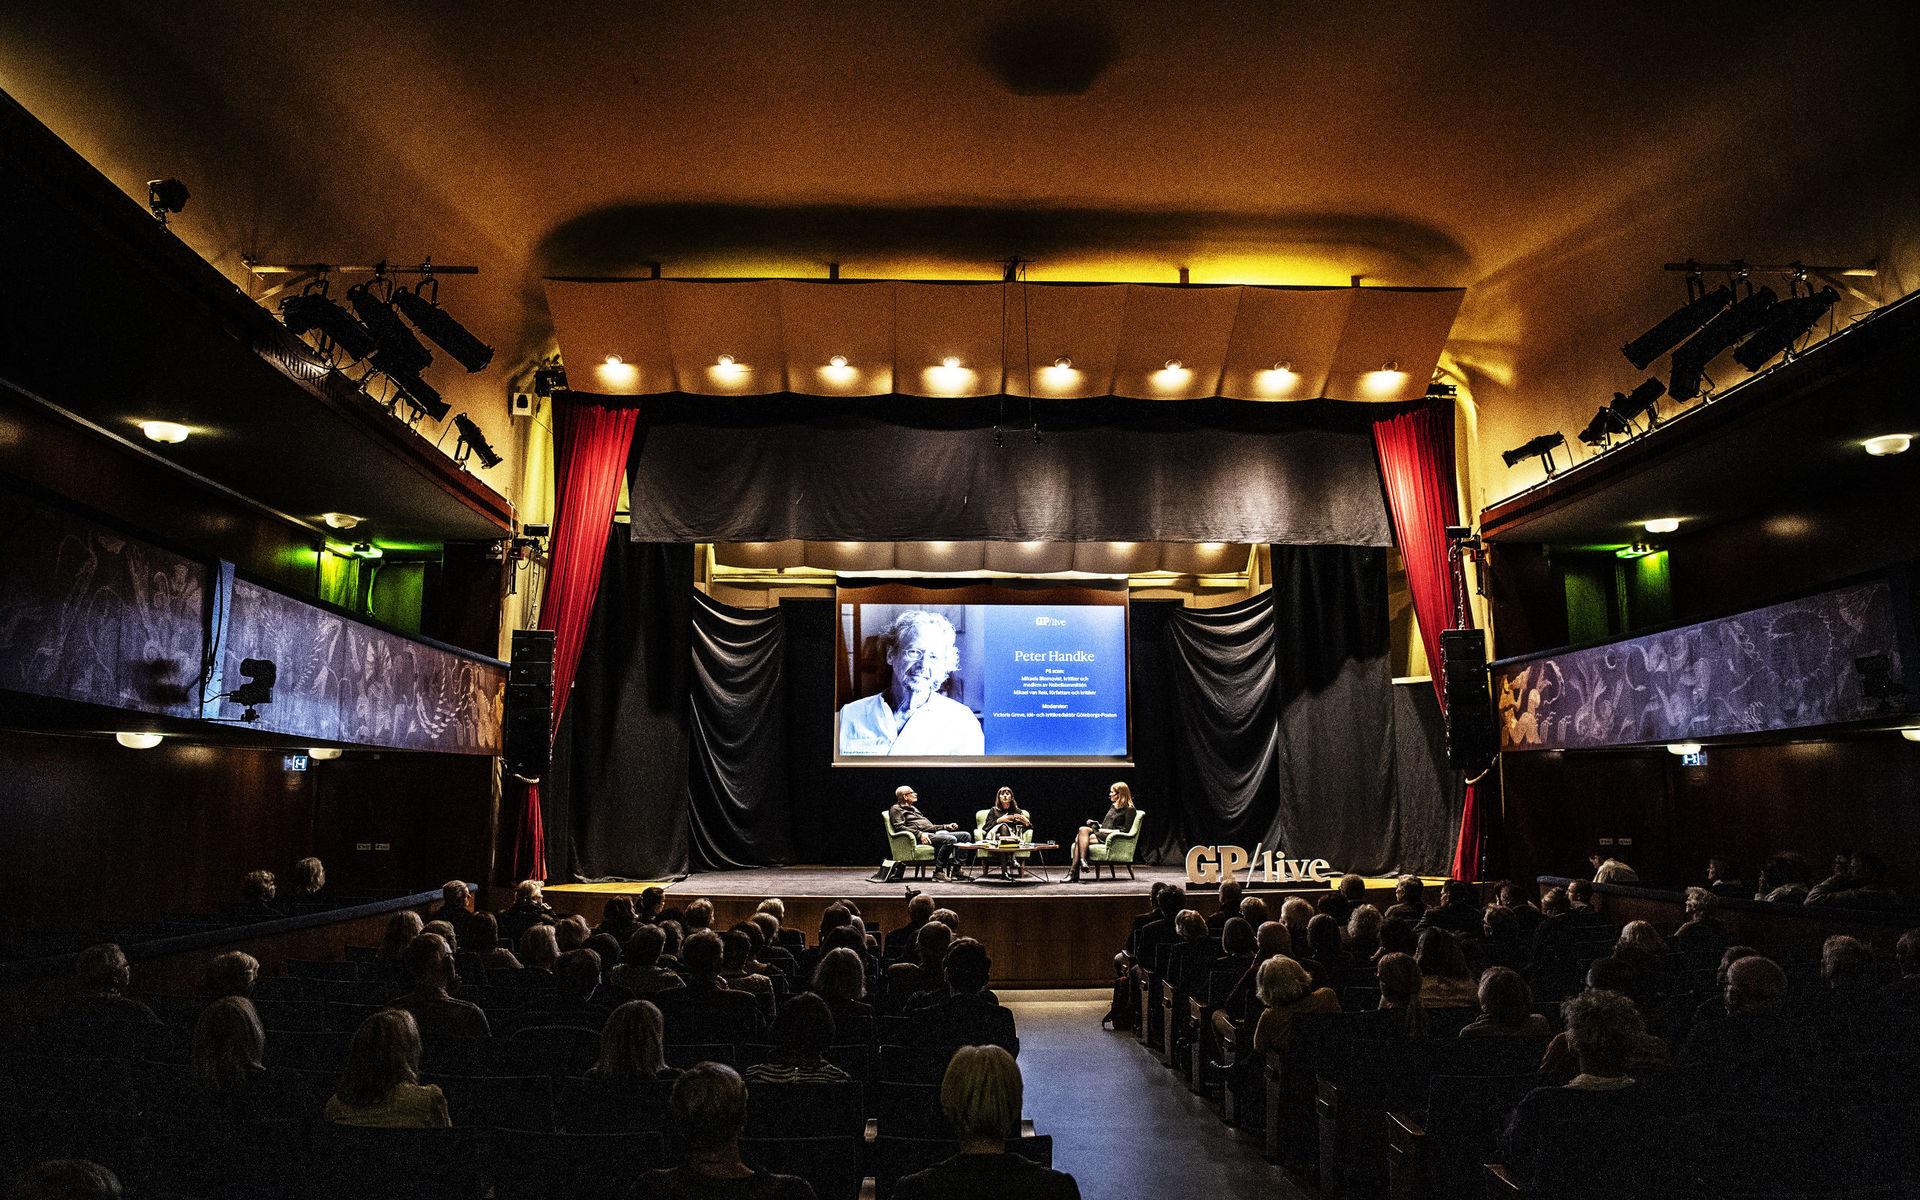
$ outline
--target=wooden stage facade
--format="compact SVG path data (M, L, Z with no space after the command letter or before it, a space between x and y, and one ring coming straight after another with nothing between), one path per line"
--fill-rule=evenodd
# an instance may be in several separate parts
M995 985L1014 988L1109 986L1113 979L1113 956L1123 945L1133 918L1148 909L1148 892L1156 880L1186 885L1181 868L1136 866L1134 878L1075 884L1064 882L1065 870L1054 870L1052 883L1035 880L1007 883L996 880L936 884L909 878L903 883L873 883L871 868L792 867L700 873L656 884L667 888L670 904L683 905L702 896L714 902L717 926L729 926L752 915L761 899L777 897L786 903L788 925L813 937L824 909L839 899L852 899L870 928L893 929L905 923L909 888L926 892L959 915L962 935L983 941L992 956ZM549 885L545 890L548 901L563 912L579 912L595 922L610 895L636 895L648 882ZM1259 895L1320 895L1329 885L1255 885L1252 890ZM1390 904L1393 880L1368 879L1370 902ZM1209 887L1195 907L1210 914L1215 906Z

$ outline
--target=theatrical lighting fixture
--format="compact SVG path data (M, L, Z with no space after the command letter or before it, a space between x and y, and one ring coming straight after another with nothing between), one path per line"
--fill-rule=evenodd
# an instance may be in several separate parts
M412 411L414 419L429 417L435 421L444 420L451 410L450 403L444 400L436 390L417 374L387 372L396 390L395 399L406 403Z
M470 373L481 372L491 361L495 352L438 305L437 279L429 272L413 290L397 289L392 298L394 303L413 325Z
M361 523L365 518L351 514L335 512L321 514L321 518L328 527L339 530L351 530Z
M332 342L353 362L363 360L373 353L378 344L374 336L341 306L327 295L324 282L283 299L280 306L283 320L289 330L297 334L318 332Z
M400 319L390 299L374 289L377 284L391 291L391 282L376 277L374 281L357 284L347 289L346 297L360 321L374 337L376 345L371 361L375 367L389 376L416 375L432 362L432 356Z
M257 707L270 703L272 699L272 690L277 680L277 666L271 659L244 658L240 665L240 671L246 682L228 694L228 699L243 707L242 720L251 722L258 719Z
M1555 448L1564 446L1565 441L1563 433L1556 432L1538 436L1515 448L1502 452L1503 461L1510 469L1527 458L1538 457L1548 477L1556 474L1557 470L1551 454Z
M567 390L568 384L564 367L559 362L548 362L535 369L531 384L534 394L541 397L550 397L557 391Z
M1876 436L1865 440L1861 445L1870 456L1885 457L1905 453L1912 445L1912 435L1901 433Z
M1618 434L1631 434L1631 425L1610 407L1604 405L1597 408L1594 416L1578 436L1578 440L1587 445L1604 450L1610 445L1611 436Z
M503 460L491 446L481 429L465 413L455 414L454 421L458 431L458 439L455 456L455 463L465 465L470 457L477 457L483 469L490 469L499 465Z
M1668 752L1677 756L1688 756L1698 754L1703 750L1701 744L1696 742L1680 742L1665 745Z
M316 761L330 761L340 758L343 753L343 749L330 747L310 747L307 751L309 757Z
M1735 361L1750 371L1756 371L1776 355L1788 350L1839 300L1839 294L1833 287L1825 287L1816 293L1788 297L1773 308L1765 324L1733 352Z
M1628 428L1622 431L1630 433L1632 422L1637 418L1644 418L1649 431L1658 426L1657 399L1667 389L1658 379L1648 379L1639 384L1629 393L1615 393L1609 408Z
M149 209L162 226L168 223L168 215L182 212L191 194L184 183L172 177L147 181Z
M1644 370L1656 359L1673 349L1733 301L1733 289L1726 284L1692 298L1688 302L1643 334L1622 347L1623 354L1638 369Z
M164 444L177 444L183 442L189 437L191 430L185 425L173 422L153 420L140 422L139 427L144 436L151 441Z
M1677 531L1681 523L1679 518L1669 518L1652 519L1644 522L1643 527L1649 534L1670 534Z
M124 731L115 733L115 739L121 747L137 750L145 750L154 748L163 742L164 735L152 732L132 731Z
M1767 321L1779 298L1771 288L1762 286L1716 316L1673 355L1668 392L1675 400L1690 400L1699 395L1705 369L1716 356L1745 339Z

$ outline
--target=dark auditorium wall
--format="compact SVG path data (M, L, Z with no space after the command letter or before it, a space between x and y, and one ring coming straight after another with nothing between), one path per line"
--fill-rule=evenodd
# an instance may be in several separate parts
M241 874L258 866L283 874L299 857L317 853L328 865L330 885L339 894L418 890L460 873L476 879L486 866L492 759L448 755L352 754L301 773L283 769L283 750L209 746L169 740L151 751L129 751L102 737L0 730L0 877L8 881L8 903L0 907L0 950L13 950L30 931L80 928L100 921L156 919L164 915L214 911L232 904ZM391 850L356 852L353 846L385 841Z
M1582 874L1591 844L1600 837L1630 837L1634 845L1619 852L1649 883L1668 887L1703 881L1705 857L1720 852L1737 860L1748 882L1764 857L1781 849L1798 849L1817 867L1841 849L1868 848L1886 856L1902 893L1920 896L1920 820L1920 747L1887 732L1819 742L1709 747L1706 766L1690 768L1660 748L1645 751L1508 753L1502 757L1505 817L1494 866L1497 874L1528 878L1541 874Z

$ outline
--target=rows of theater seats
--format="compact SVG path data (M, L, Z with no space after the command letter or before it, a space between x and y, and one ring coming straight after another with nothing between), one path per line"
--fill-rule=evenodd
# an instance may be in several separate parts
M1683 1054L1699 1006L1720 996L1718 949L1663 954L1645 994L1633 997L1649 1033L1666 1041L1673 1058L1666 1066L1632 1068L1638 1096L1631 1117L1547 1129L1530 1174L1503 1164L1503 1135L1517 1105L1534 1089L1564 1085L1572 1076L1540 1073L1550 1037L1458 1037L1459 1030L1481 1015L1476 1007L1429 1008L1427 1037L1410 1040L1398 1014L1377 1011L1380 991L1355 970L1339 981L1340 1012L1296 1014L1285 1053L1231 1067L1204 1024L1233 981L1213 970L1190 991L1166 980L1167 957L1142 965L1135 1039L1233 1124L1261 1140L1266 1157L1335 1197L1363 1197L1386 1191L1396 1200L1525 1195L1556 1198L1797 1200L1920 1195L1920 1025L1891 963L1877 962L1849 989L1836 993L1822 978L1820 944L1757 947L1785 970L1790 989L1772 1011L1749 1026L1760 1042L1717 1056ZM1579 993L1594 962L1614 952L1620 923L1587 913L1579 936L1524 968L1538 1010L1560 1032L1560 1002Z
M288 974L258 981L255 1007L267 1029L267 1076L247 1093L244 1111L198 1088L186 1063L198 999L158 999L152 1006L164 1024L75 1028L50 1021L8 1045L0 1069L0 1181L50 1158L80 1158L105 1165L121 1178L128 1195L224 1200L306 1197L316 1200L484 1200L613 1200L630 1195L636 1175L684 1158L670 1119L671 1080L622 1086L585 1077L599 1053L599 1032L589 1027L530 1024L520 1018L550 1008L553 989L532 972L505 973L508 983L462 987L460 995L482 1005L498 1035L490 1038L425 1037L421 1080L443 1089L452 1129L373 1129L336 1126L322 1119L354 1029L404 987L377 979L373 949L351 948L343 961L286 963ZM917 1044L910 1018L886 1017L841 1020L828 1056L853 1082L750 1084L743 1155L749 1166L807 1179L821 1200L886 1197L895 1181L956 1153L939 1101L939 1084L955 1048ZM670 1067L715 1060L742 1069L777 1056L771 1044L695 1041L668 1021L666 1057ZM1051 1162L1052 1144L1027 1121L1008 1148L1045 1165Z

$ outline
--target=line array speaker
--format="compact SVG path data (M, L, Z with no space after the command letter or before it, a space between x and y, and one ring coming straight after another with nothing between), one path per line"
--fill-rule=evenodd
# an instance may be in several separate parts
M529 779L543 778L550 764L554 633L547 630L517 630L512 633L504 718L504 761L509 773Z
M1442 681L1445 704L1446 749L1448 765L1454 769L1477 771L1491 762L1496 752L1495 726L1488 680L1484 634L1480 629L1444 630L1440 635Z

